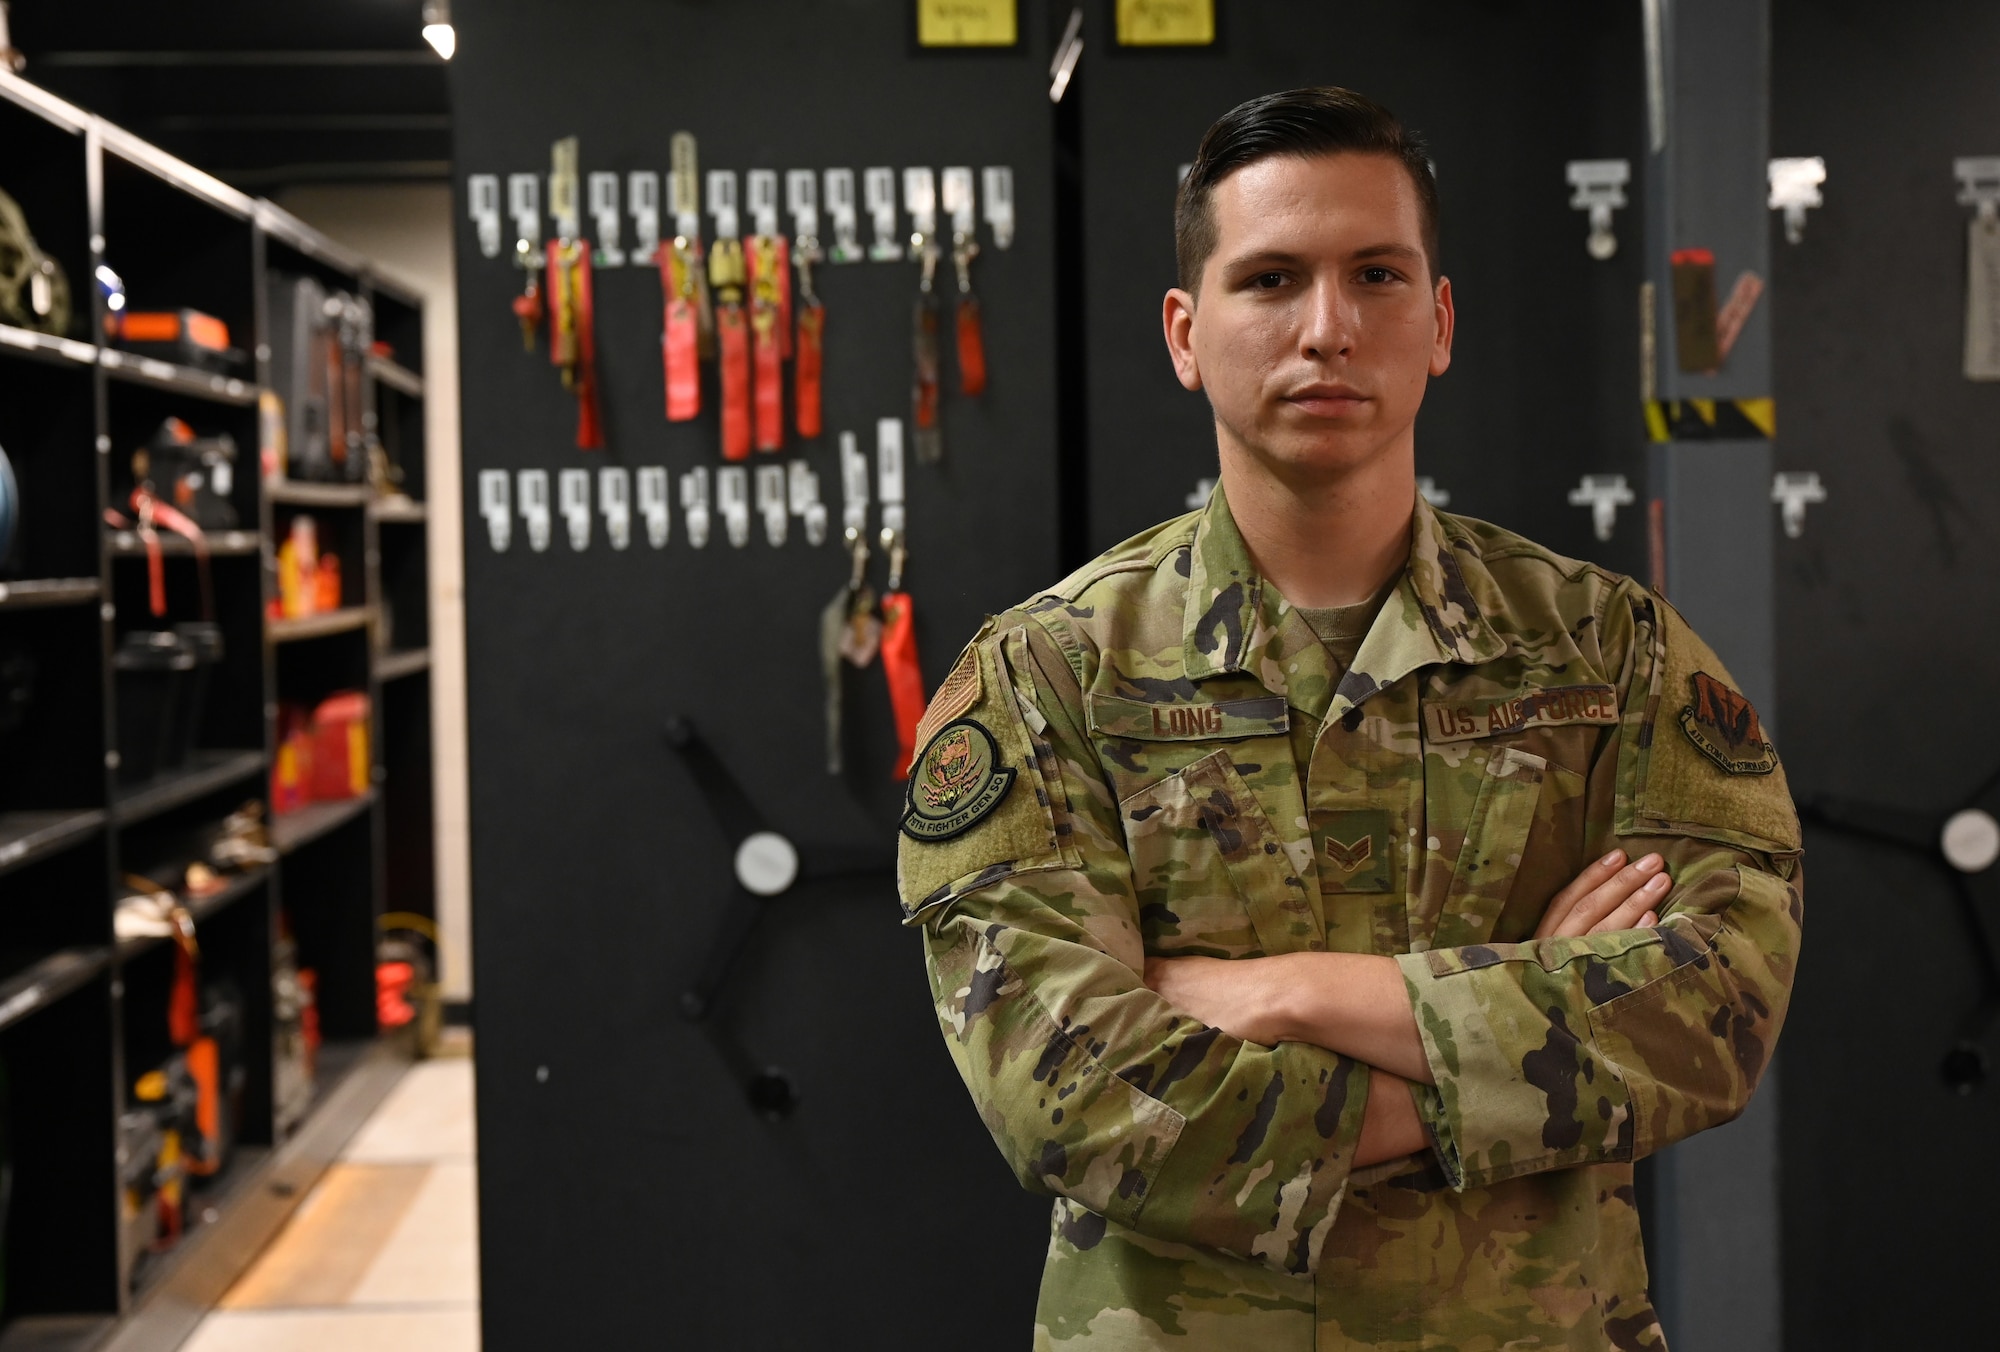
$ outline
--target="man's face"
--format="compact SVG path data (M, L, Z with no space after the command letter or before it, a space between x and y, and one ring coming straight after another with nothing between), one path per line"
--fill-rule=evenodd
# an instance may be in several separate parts
M1282 480L1302 483L1344 475L1412 445L1414 421L1429 378L1449 366L1453 321L1449 282L1432 280L1423 250L1419 196L1406 168L1383 155L1343 153L1312 158L1272 157L1252 163L1220 182L1211 195L1218 244L1204 266L1198 302L1180 289L1168 293L1165 308L1166 335L1179 378L1187 388L1208 393L1226 455L1245 452Z

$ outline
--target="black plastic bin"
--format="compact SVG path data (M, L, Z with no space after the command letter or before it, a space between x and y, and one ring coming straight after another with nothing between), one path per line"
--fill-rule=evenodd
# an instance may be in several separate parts
M182 684L179 704L173 720L174 743L167 751L165 768L175 768L184 764L198 741L212 672L222 659L224 648L221 627L212 621L177 623L173 631L190 649L196 664Z
M128 632L114 656L118 750L120 783L139 784L184 762L186 750L177 726L189 679L198 664L193 645L171 629Z

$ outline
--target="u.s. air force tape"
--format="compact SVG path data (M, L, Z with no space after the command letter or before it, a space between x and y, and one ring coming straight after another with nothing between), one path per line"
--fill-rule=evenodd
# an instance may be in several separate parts
M967 718L948 722L924 747L915 760L910 778L907 810L900 825L903 833L918 841L939 842L960 835L991 813L1006 798L1018 771L1000 763L999 749L990 731L978 721Z

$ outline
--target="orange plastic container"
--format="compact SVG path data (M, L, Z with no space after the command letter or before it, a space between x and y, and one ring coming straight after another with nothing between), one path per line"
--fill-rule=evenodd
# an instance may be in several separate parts
M309 777L311 799L323 801L353 798L367 791L372 781L369 735L370 701L366 693L351 691L329 696L313 712Z

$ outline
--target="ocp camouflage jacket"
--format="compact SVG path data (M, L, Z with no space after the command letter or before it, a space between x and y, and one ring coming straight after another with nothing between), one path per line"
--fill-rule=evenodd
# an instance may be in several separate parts
M1033 1345L1047 1349L1658 1348L1632 1188L1632 1161L1741 1112L1769 1060L1788 1003L1801 927L1800 835L1782 771L1749 703L1676 611L1635 583L1418 501L1409 566L1344 675L1297 612L1257 574L1219 491L1206 509L1140 535L982 630L926 714L899 863L905 921L923 927L935 1006L950 1050L988 1128L1024 1185L1057 1197ZM1370 1069L1306 1043L1246 1044L1177 1011L1140 981L1146 955L1245 957L1320 949L1398 956L1437 1087L1413 1086L1434 1150L1362 1171L1352 1167ZM1610 848L1663 853L1675 884L1655 929L1531 941L1552 894Z

